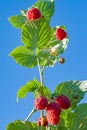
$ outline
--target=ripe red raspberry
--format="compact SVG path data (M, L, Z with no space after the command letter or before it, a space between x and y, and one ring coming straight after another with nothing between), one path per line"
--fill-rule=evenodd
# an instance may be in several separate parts
M38 8L33 8L29 10L28 10L26 14L27 21L28 20L33 20L37 19L41 17L41 14Z
M69 108L71 104L70 101L67 96L63 95L61 95L56 98L56 103L58 103L59 104L61 108L66 109L68 109Z
M55 114L49 115L51 114L47 114L47 120L49 124L54 125L58 124L60 120L60 117L59 116L55 116Z
M60 106L55 102L48 104L47 109L46 107L46 112L47 120L49 124L54 125L58 124L59 120L60 120L59 115L60 117L61 110Z
M42 116L44 117L41 117L37 119L38 123L38 126L42 126L42 124L45 128L48 124L48 122L46 116ZM43 124L40 123L44 122L43 123Z
M62 29L61 28L57 28L55 32L55 35L58 40L64 40L62 39L66 38L67 33Z
M34 101L34 106L39 110L41 110L45 109L48 103L47 99L45 97L41 96L37 97Z

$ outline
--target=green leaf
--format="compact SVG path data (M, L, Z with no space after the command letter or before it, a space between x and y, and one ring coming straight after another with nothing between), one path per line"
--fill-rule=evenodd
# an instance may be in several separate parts
M74 113L73 111L71 115L69 115L68 122L69 128L73 130L83 130L87 129L87 104L81 104L75 109Z
M20 98L24 98L29 92L33 92L38 89L39 85L40 87L40 82L39 82L35 79L33 80L32 80L28 82L19 89L17 93L17 99Z
M29 122L25 122L20 120L17 120L7 125L6 130L37 130L37 124L32 122L33 123Z
M51 28L51 38L46 47L49 48L54 47L56 45L61 43L61 41L57 39L56 39L55 35L56 27L52 27L54 28Z
M60 120L61 121L57 124L59 125L54 126L50 125L52 126L48 126L47 130L69 130L65 127L64 126L63 122L64 124L64 122Z
M70 115L68 126L68 127L73 130L79 130L80 121L78 117L73 113Z
M63 94L67 96L67 98L68 96L71 102L71 106L72 108L76 107L77 103L80 102L83 97L84 97L85 91L87 91L87 81L66 81L68 82L64 82L60 84L58 84L54 91L54 95L58 96L59 95Z
M75 110L75 112L79 117L79 119L80 117L82 121L82 119L87 117L87 103L82 103L84 104L80 104Z
M63 110L62 111L60 117L60 121L57 126L59 128L61 128L57 130L59 130L62 128L60 127L65 127L66 129L67 130L82 130L87 129L87 104L81 104L75 108L76 109L72 111L71 109Z
M12 16L8 18L9 22L11 23L13 27L17 28L21 28L24 23L25 23L26 19L26 17L22 15L15 15L17 16Z
M38 1L31 7L35 7L39 8L40 11L42 15L46 20L48 23L49 23L52 16L53 16L54 10L54 0L49 0L45 1L47 0L41 0L43 1Z
M10 55L16 62L17 63L21 65L26 67L31 68L35 67L37 64L37 56L33 53L35 52L31 51L24 46L20 46L16 48L10 53Z
M33 50L37 48L41 48L40 49L44 48L50 39L51 35L51 30L49 26L42 17L41 19L40 17L40 19L32 21L27 21L25 25L23 26L22 31L22 41L26 47L27 46L30 50Z
M61 122L60 120L61 124L60 125L64 127L67 128L68 128L68 116L70 115L71 111L71 109L65 109L67 110L62 109L62 111L60 115ZM64 125L62 125L62 124L63 124Z
M13 123L8 124L6 130L30 130L30 129L26 123L22 121L16 120L18 121L11 122Z

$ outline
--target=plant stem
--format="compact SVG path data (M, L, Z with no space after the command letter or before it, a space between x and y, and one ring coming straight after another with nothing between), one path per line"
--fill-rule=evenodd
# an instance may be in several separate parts
M39 59L37 59L38 64L38 68L40 77L41 86L43 86L43 73L44 67L40 66Z
M43 75L44 67L40 66L39 59L37 59L38 64L38 68L40 77L41 87L43 87ZM44 115L44 113L42 109L40 114L42 118ZM41 129L42 130L44 130L43 124L43 120L41 123L42 124Z
M29 119L32 115L33 113L37 111L34 107L31 112L29 114L25 120L25 122L29 120Z

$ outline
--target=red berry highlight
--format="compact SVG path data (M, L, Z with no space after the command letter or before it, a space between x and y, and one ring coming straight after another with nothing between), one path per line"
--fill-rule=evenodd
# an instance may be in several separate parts
M57 28L55 32L55 35L58 40L64 40L62 39L66 38L67 33L62 29L61 28Z
M42 110L45 109L48 104L48 100L44 97L42 96L37 97L34 101L34 105L38 110Z
M38 126L42 126L42 124L45 128L48 124L48 122L46 116L44 116L37 119L38 124L37 122Z
M54 125L58 124L59 120L60 120L59 115L60 117L61 110L60 106L55 102L48 104L47 109L46 107L46 112L47 120L49 124Z
M68 97L64 95L61 95L56 98L56 103L58 103L62 109L68 109L69 108L71 104L69 98Z
M31 8L33 9L28 10L26 14L27 21L28 20L32 20L30 21L35 20L41 17L41 14L38 8Z

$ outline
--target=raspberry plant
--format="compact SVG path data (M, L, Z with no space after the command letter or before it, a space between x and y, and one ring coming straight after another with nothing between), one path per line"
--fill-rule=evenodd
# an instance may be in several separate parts
M59 62L60 66L66 60L62 57L61 56L67 47L69 39L68 34L66 30L66 27L62 25L61 26L51 27L50 24L51 17L53 16L54 10L54 0L37 0L35 4L30 7L26 10L21 10L19 15L9 17L9 22L16 28L20 29L21 31L21 37L23 44L22 46L19 46L13 50L10 54L11 57L20 65L29 68L33 68L36 66L38 66L39 73L40 77L40 81L38 81L35 77L33 80L29 81L18 90L17 95L17 99L21 98L25 98L28 93L32 92L34 96L35 100L34 99L34 104L32 104L32 108L33 108L25 120L17 120L7 125L6 130L87 130L87 103L83 104L79 103L83 98L87 90L87 81L72 81L74 80L64 82L57 85L55 88L53 94L49 89L49 88L45 86L43 79L43 73L45 68L48 67L54 67L55 64ZM30 121L30 117L38 111L40 111L40 117L34 122L35 121Z

